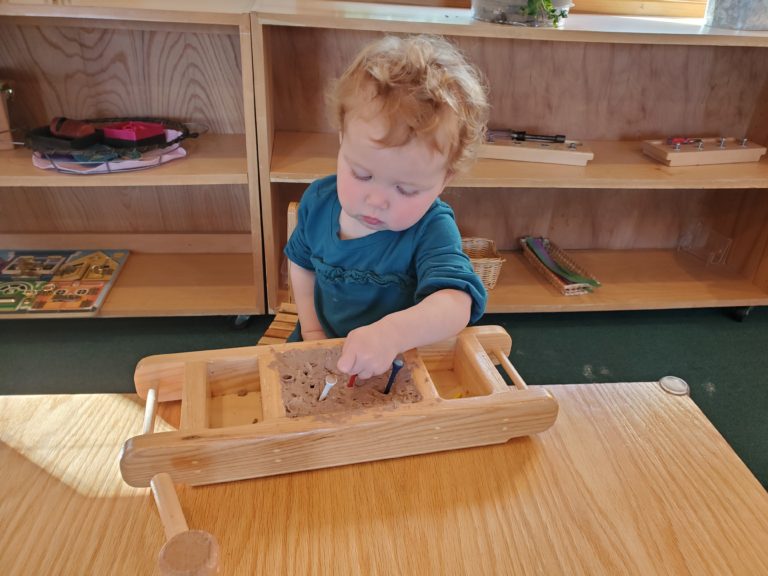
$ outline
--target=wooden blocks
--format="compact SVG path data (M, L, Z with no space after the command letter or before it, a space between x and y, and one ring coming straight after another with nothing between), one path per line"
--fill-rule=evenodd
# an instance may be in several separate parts
M136 436L125 443L120 464L124 481L133 486L148 486L152 478L165 471L174 482L201 485L437 451L506 442L509 438L537 433L552 425L558 413L557 403L545 389L526 386L515 370L517 388L506 385L494 365L511 351L511 337L500 327L492 326L466 328L458 337L404 353L406 367L422 398L410 403L397 403L368 407L351 404L334 413L286 416L281 378L275 367L275 354L312 348L319 349L342 346L342 339L154 356L141 360L135 375L137 393L143 397L155 386L162 401L182 399L182 430Z
M683 141L671 142L664 140L647 140L643 142L643 153L669 166L685 166L756 162L766 153L766 147L756 144L745 139L725 138L687 138L685 139L672 139Z

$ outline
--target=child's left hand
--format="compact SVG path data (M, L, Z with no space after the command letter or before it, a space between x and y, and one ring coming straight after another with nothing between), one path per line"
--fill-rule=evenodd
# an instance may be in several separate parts
M393 361L400 351L397 336L391 333L381 321L376 323L358 328L350 332L347 336L337 366L338 370L350 375L357 374L359 378L364 379L387 372L392 366Z

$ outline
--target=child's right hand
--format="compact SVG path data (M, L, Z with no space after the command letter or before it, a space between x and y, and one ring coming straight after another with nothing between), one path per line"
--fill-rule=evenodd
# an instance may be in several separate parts
M337 370L350 375L356 374L363 380L386 372L391 368L393 360L401 351L395 334L390 334L383 322L379 321L373 324L361 327L349 332L344 343L341 355L337 363Z

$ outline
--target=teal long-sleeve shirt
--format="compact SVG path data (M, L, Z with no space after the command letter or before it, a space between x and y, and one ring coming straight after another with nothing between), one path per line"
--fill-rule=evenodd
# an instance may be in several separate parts
M418 223L403 231L379 231L361 238L342 240L339 236L339 219L341 208L336 191L336 175L314 181L303 194L298 211L297 225L285 249L285 254L293 263L315 273L314 301L321 326L329 338L344 337L353 329L372 323L391 313L410 308L434 292L443 289L454 289L466 292L472 297L471 322L477 321L484 312L487 295L480 279L474 272L468 258L461 248L461 240L452 209L438 198ZM288 341L300 340L299 326Z

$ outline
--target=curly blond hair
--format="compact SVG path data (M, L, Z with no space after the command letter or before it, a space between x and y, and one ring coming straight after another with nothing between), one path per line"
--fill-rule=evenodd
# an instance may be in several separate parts
M474 159L477 147L484 139L489 111L486 86L478 69L468 62L455 46L443 38L429 35L404 37L386 36L367 45L330 89L327 95L329 115L343 134L345 117L351 113L380 117L386 122L387 133L377 142L386 147L404 145L413 138L422 138L447 157L447 168L452 172L465 170Z

